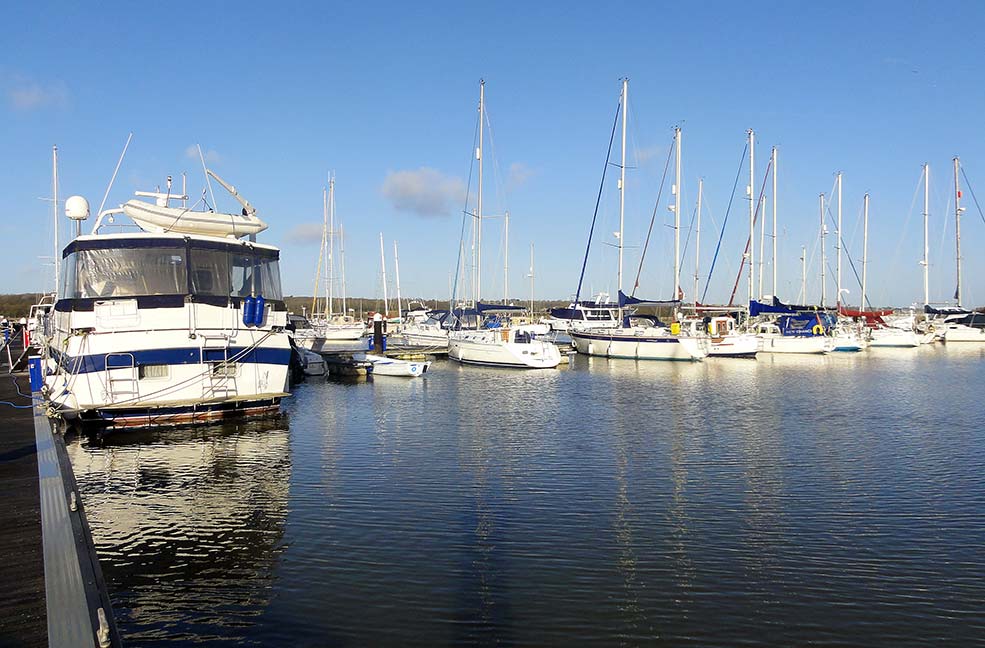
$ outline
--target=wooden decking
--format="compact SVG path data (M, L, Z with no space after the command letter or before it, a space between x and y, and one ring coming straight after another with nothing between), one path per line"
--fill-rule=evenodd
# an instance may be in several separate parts
M23 408L0 405L0 646L115 647L120 645L110 603L63 438L56 432L40 406L32 406L31 394L28 373L8 374L8 366L0 366L0 399Z
M0 584L0 646L48 646L39 482L34 417L31 409L16 409L0 404L0 551ZM18 395L5 366L0 372L0 401L7 401L29 406L31 401ZM27 374L14 375L22 393L30 393Z

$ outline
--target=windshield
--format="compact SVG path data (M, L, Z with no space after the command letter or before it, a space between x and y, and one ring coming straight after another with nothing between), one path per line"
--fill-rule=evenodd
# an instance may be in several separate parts
M274 251L245 248L231 250L193 243L190 247L180 246L92 249L75 250L63 258L61 296L68 299L111 298L164 295L195 295L218 297L243 297L260 294L266 299L283 300L277 255Z
M185 262L185 251L183 247L111 249L86 250L75 252L63 260L64 276L62 295L67 298L105 298L150 295L183 294L187 292L187 278Z

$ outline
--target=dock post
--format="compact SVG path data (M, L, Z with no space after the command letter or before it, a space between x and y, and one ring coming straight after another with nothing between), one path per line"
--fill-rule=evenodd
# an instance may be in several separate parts
M383 332L383 316L379 313L375 313L373 320L373 351L377 354L381 354L384 352L385 348Z

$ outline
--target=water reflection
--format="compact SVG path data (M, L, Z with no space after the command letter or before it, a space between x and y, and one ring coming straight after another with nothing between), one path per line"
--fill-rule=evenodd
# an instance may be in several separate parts
M275 563L281 550L287 512L291 459L285 420L270 422L208 427L114 436L98 444L79 437L68 440L68 451L82 495L119 622L131 644L148 644L158 640L236 641L236 628L257 618L269 600Z
M935 347L895 352L674 363L576 357L566 369L524 372L477 368L440 361L421 380L310 381L285 403L291 430L233 428L108 447L73 444L71 450L123 618L120 625L132 644L152 643L165 637L266 645L449 645L680 644L751 645L967 643L985 633L979 602L985 598L985 434L977 405L985 372L981 351Z

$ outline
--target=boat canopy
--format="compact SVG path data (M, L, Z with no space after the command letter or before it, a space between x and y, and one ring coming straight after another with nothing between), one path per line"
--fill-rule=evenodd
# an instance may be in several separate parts
M950 305L933 306L929 304L924 304L924 313L932 315L959 315L972 313L972 311L959 306L948 306Z
M75 239L64 249L59 300L92 300L122 298L190 295L194 297L225 300L260 294L268 300L283 300L279 267L279 250L273 248L241 242L169 237L104 238L95 237L90 239Z
M635 314L625 315L623 319L623 328L631 328L635 324L645 323L646 326L650 326L656 328L662 327L666 328L666 324L653 315Z

